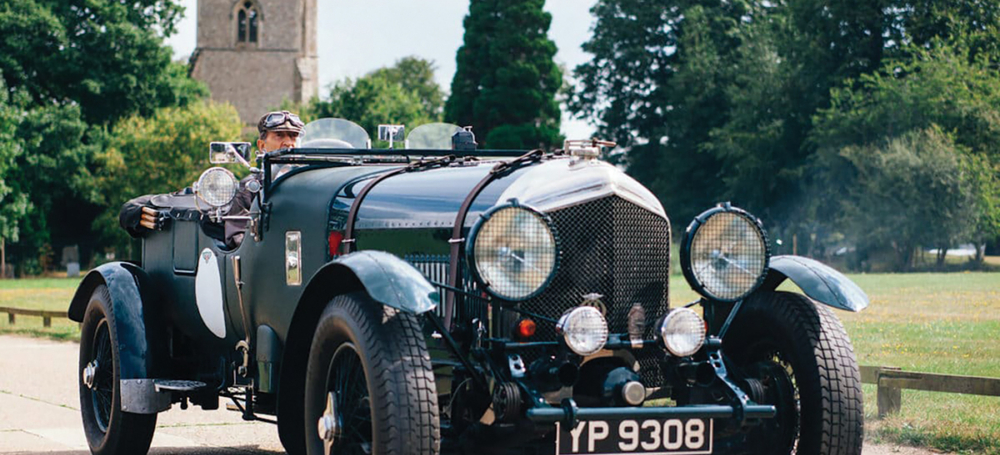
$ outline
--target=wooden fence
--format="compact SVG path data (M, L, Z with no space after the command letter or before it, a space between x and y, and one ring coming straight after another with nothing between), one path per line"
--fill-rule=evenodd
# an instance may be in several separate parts
M903 371L898 367L875 366L860 366L861 383L877 385L877 400L878 414L880 418L892 413L898 413L901 408L901 397L903 389L1000 397L1000 378L993 378L970 376L949 375ZM0 307L0 313L7 313L9 324L15 324L16 315L42 317L44 327L51 327L51 318L68 318L67 312L23 309Z
M874 366L860 366L862 383L877 385L877 398L878 414L880 418L892 413L899 413L901 406L901 389L977 395L984 396L1000 396L1000 379L983 377L950 375L903 371L897 367Z
M35 310L14 308L0 307L0 313L7 313L9 324L14 325L16 321L16 315L41 317L43 322L43 327L51 327L52 318L68 318L67 311L57 311Z

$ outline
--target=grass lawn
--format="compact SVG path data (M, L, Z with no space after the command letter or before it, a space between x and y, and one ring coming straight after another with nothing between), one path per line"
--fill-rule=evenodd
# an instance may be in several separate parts
M81 278L43 278L39 279L0 280L0 307L57 311L66 311ZM8 334L13 333L47 337L62 340L77 340L79 336L79 328L77 323L64 318L52 318L52 328L44 328L40 317L17 315L15 325L10 325L5 314L0 314L0 333Z
M905 370L1000 378L1000 273L951 273L947 274L871 274L850 276L870 295L872 306L860 313L836 312L843 322L852 340L859 363L865 365L901 367ZM1000 455L1000 398L903 390L902 413L882 420L877 419L875 385L864 385L866 434L869 440L894 442L968 453ZM37 279L33 280L0 280L0 306L65 311L80 279ZM77 339L79 335L77 324L65 319L54 319L52 329L43 329L40 318L18 316L16 325L11 327L0 314L0 333L19 333L63 339ZM689 302L697 297L681 276L671 276L671 298L673 307Z

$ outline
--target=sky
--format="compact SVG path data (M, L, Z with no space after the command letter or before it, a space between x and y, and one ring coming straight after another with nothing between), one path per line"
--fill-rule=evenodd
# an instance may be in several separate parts
M367 0L361 1L317 0L318 17L317 28L319 63L320 95L327 93L330 85L347 77L356 78L378 68L392 65L400 58L412 55L433 61L436 67L436 80L447 92L455 71L455 55L462 42L464 31L462 21L468 11L468 0ZM590 29L593 19L589 10L596 0L548 0L544 9L553 15L549 35L558 47L555 62L569 70L589 59L589 55L581 50L581 46L590 36ZM179 0L186 10L185 16L178 25L176 34L167 39L176 59L186 59L196 47L197 0ZM583 121L570 119L564 112L562 122L562 129L567 138L580 139L591 137L594 129Z

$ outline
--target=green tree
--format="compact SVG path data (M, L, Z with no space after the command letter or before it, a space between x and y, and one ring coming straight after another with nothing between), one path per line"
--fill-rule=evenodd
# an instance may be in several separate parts
M103 209L91 183L92 174L99 165L94 159L95 152L102 147L106 129L118 119L130 115L150 115L160 106L183 106L208 96L206 86L188 77L185 65L170 61L171 50L163 45L163 37L171 34L182 10L174 0L141 0L122 2L115 0L0 0L0 70L6 94L19 98L16 133L21 149L5 184L16 194L27 195L29 200L3 205L8 225L17 207L19 242L10 249L18 262L33 261L41 251L58 251L61 246L79 244L85 261L90 250L102 247L88 226Z
M810 138L819 151L813 171L818 177L816 186L824 187L827 200L848 190L855 182L849 171L845 171L843 162L837 159L843 149L888 140L918 131L939 127L951 134L955 143L971 155L962 165L971 183L965 187L976 201L975 209L970 218L975 221L964 240L975 240L980 245L1000 236L1000 188L997 170L1000 159L1000 76L984 57L970 62L967 49L937 42L933 48L908 48L909 58L888 60L880 71L847 81L844 86L833 90L831 107L819 111L814 120L816 126Z
M425 114L434 119L439 119L442 113L444 105L444 95L442 89L434 80L435 66L431 61L412 56L399 59L392 67L380 68L372 73L372 77L382 77L391 83L400 85L404 91L414 93L420 101Z
M431 62L414 57L408 57L398 61L393 67L381 68L355 80L347 79L334 84L327 100L315 100L302 112L309 118L338 117L353 121L364 127L369 134L375 136L379 124L403 124L411 128L427 123L440 121L442 105L441 89L433 79L433 66Z
M172 0L140 0L125 2L110 0L7 0L0 3L0 68L8 88L25 90L37 104L79 104L85 121L103 124L133 113L149 115L158 107L181 104L191 97L187 90L204 91L200 86L179 82L187 79L186 75L170 64L171 49L163 45L161 34L170 35L183 9Z
M831 126L816 124L814 115L831 107L838 90L849 90L888 61L905 62L948 43L967 50L961 55L971 63L982 61L997 65L996 35L1000 7L989 1L812 0L771 2L698 0L600 0L591 10L596 19L592 38L582 47L595 57L573 71L579 82L569 102L570 111L595 123L601 136L615 139L625 151L621 160L631 175L653 189L675 221L684 223L697 212L719 200L730 200L762 216L770 228L807 238L831 236L830 210L837 210L839 194L821 186L831 175L818 164L836 161L816 154L821 147L839 152L845 138L858 130L819 131ZM874 115L855 119L876 135L849 144L864 145L886 138L882 119ZM894 115L967 115L954 105L935 105L940 112L910 111L886 103ZM967 147L967 134L989 134L982 129L957 131L954 139ZM910 131L906 129L891 133L891 137ZM951 133L950 122L940 125ZM941 91L961 90L960 86Z
M106 243L115 247L119 253L124 253L128 245L127 236L118 226L118 215L122 204L128 200L141 195L166 193L190 186L208 166L208 144L212 141L230 141L239 139L242 125L237 112L231 105L202 101L183 107L162 108L149 118L136 115L118 121L108 139L105 147L94 155L100 167L94 179L94 186L99 196L98 203L105 209L94 225Z
M562 86L562 72L553 60L557 48L547 36L552 16L543 10L544 0L471 0L469 13L464 20L465 33L463 46L458 50L456 73L452 82L451 93L445 105L445 120L454 123L473 126L478 141L491 148L532 148L557 146L562 140L559 130L561 113L555 96Z
M19 221L27 212L29 208L26 194L16 191L9 181L15 172L15 162L24 149L16 134L20 118L21 110L16 104L11 102L10 97L0 81L0 258L3 266L0 270L0 278L4 278L7 268L7 243L19 241Z
M844 147L838 154L850 164L855 177L844 201L843 215L847 231L862 246L891 245L896 254L896 270L906 270L911 267L915 251L921 246L933 246L939 249L938 264L943 264L943 252L968 236L976 224L976 202L973 176L969 174L969 156L949 136L936 127L921 130L914 130L880 143Z

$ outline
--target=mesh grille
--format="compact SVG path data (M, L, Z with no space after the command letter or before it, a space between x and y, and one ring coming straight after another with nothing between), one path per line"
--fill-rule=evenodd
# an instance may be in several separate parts
M585 295L596 293L602 295L600 300L607 309L607 317L611 333L628 333L628 315L638 303L643 308L646 322L643 336L647 339L654 337L654 322L668 309L669 225L666 220L636 205L614 196L549 212L557 233L561 254L559 270L550 285L538 296L521 303L522 308L556 319L566 310L582 304ZM644 382L647 386L659 386L661 377L654 353L639 358ZM556 340L555 328L547 324L540 324L534 340ZM525 360L531 362L542 352L525 352Z

